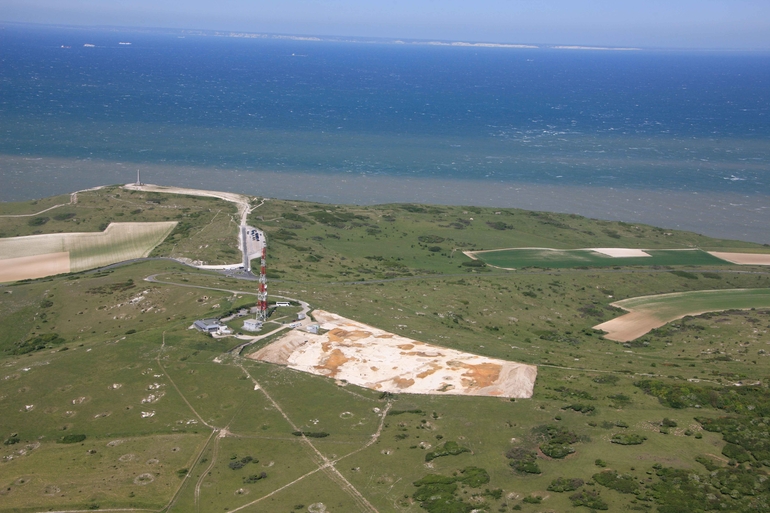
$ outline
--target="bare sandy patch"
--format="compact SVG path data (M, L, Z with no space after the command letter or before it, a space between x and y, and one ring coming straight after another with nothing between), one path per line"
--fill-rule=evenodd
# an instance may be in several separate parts
M8 258L0 260L0 282L9 282L24 279L33 279L70 272L70 259L69 252L59 252L47 254L28 256L13 258Z
M709 254L732 263L742 265L770 265L770 254L762 254L723 252L711 252L710 250Z
M595 326L594 329L602 330L607 333L604 337L608 339L620 342L627 342L643 336L650 331L666 324L669 320L663 320L647 312L639 311L629 313L622 316L600 324Z
M490 358L423 343L381 330L325 311L316 310L312 313L326 333L319 335L293 330L280 339L248 356L253 359L283 365L301 371L345 381L363 387L386 392L443 395L441 394L528 398L532 396L538 369L534 366Z
M624 248L590 248L590 250L610 257L617 258L646 257L651 257L651 255L640 249Z

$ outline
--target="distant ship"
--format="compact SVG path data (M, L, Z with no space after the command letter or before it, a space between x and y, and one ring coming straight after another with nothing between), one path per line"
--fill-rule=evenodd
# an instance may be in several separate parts
M88 43L83 45L84 47L91 48L95 47L95 45L93 44L88 44Z
M120 42L117 44L122 45L130 45L133 43L129 42Z

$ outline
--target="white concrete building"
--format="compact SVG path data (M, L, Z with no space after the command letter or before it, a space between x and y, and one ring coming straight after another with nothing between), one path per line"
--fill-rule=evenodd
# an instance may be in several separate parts
M243 326L243 330L255 332L260 330L262 326L262 322L256 319L251 318L244 321Z

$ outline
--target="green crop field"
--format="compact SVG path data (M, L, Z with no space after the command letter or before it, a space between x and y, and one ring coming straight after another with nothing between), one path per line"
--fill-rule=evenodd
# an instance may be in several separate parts
M740 289L736 290L704 290L629 298L611 304L630 312L624 315L598 325L593 328L606 332L607 338L618 341L628 341L636 339L650 331L682 317L720 311L762 308L770 308L770 289Z
M759 308L770 308L770 289L740 289L738 290L709 290L695 291L631 298L616 302L614 305L629 311L644 311L662 319L672 320L683 316L725 310Z
M698 249L688 250L667 250L663 249L645 250L650 256L646 257L613 257L588 249L561 250L557 249L535 248L521 248L488 251L473 253L478 258L490 265L503 268L525 268L529 267L563 269L584 267L647 266L717 266L730 264L723 260L713 256L706 252Z
M765 441L770 407L770 309L724 298L743 288L746 302L767 294L770 284L767 267L689 263L687 270L646 267L537 269L506 271L468 262L462 251L517 246L566 248L585 247L704 248L767 251L762 245L712 239L694 234L558 214L476 208L416 205L349 206L270 200L251 213L250 223L267 231L269 291L417 340L486 356L538 365L534 397L515 401L486 397L390 395L227 353L242 340L212 338L189 328L195 319L220 316L255 303L256 283L159 260L0 285L0 512L108 510L290 512L380 511L409 513L545 511L700 511L706 506L725 511L765 511L770 501L770 448ZM642 296L695 292L688 303L713 300L708 290L720 291L724 311L683 317L626 344L608 340L591 327L623 313L612 303ZM150 213L220 222L208 200L185 203L187 210L158 208L187 198L160 197ZM217 235L205 231L195 242L217 255ZM114 190L99 200L105 209L123 202L124 193ZM201 232L202 224L175 239L179 244ZM281 325L280 308L266 331Z

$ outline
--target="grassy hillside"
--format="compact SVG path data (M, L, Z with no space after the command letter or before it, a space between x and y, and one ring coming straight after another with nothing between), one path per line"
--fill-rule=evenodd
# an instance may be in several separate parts
M270 200L252 214L251 223L268 231L269 290L395 333L459 350L539 365L533 399L512 401L491 398L388 395L224 353L238 341L217 340L187 329L193 320L254 303L255 284L157 261L0 287L0 452L1 510L141 508L196 511L276 511L348 511L415 512L471 511L701 511L707 505L728 511L763 511L770 500L765 418L770 417L770 396L764 383L770 378L770 310L760 309L685 317L624 345L604 339L590 327L621 313L611 302L636 296L687 291L770 287L766 268L725 265L715 269L695 266L501 271L467 265L459 250L510 247L763 248L753 244L710 239L695 234L560 215L519 211L409 205L346 207ZM157 274L160 284L142 281Z
M123 189L118 185L77 193L74 204L71 195L19 203L0 203L0 237L71 232L103 232L111 222L143 222L176 221L177 225L172 233L153 252L154 256L184 257L213 264L237 263L240 259L237 237L237 229L239 222L235 205L215 198L141 192ZM54 209L41 212L55 205L62 205Z
M252 213L249 223L267 230L270 247L270 271L274 277L308 281L357 280L438 273L459 273L482 269L469 267L469 260L461 251L519 247L541 247L563 249L575 249L589 247L623 247L648 249L731 248L740 251L766 251L770 249L757 244L715 239L687 232L667 230L644 225L592 220L576 215L469 207L425 206L407 204L366 207L338 206L299 202L269 201ZM635 258L634 265L677 265L682 261L638 262ZM694 265L724 262L706 255L703 261L684 262Z

